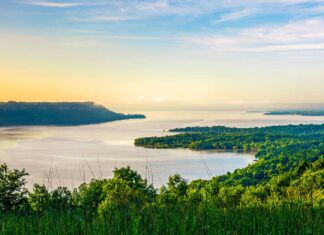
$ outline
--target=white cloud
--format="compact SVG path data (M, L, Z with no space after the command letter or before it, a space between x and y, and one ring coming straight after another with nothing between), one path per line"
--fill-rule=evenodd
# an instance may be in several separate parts
M220 23L224 22L237 20L251 15L255 13L257 11L250 9L244 9L242 10L233 12L226 14L221 15L220 18L214 21L216 23Z
M135 20L135 18L131 17L115 16L101 15L96 15L92 16L83 18L74 18L78 21L91 22L113 22L124 21Z
M324 40L324 23L323 19L309 19L304 21L291 22L284 25L278 26L273 26L261 27L250 29L242 30L241 34L243 37L248 38L257 42L263 42L261 41L268 42L290 42L288 43L297 42L302 42Z
M312 43L310 44L297 44L281 45L277 45L269 46L254 48L245 49L246 50L245 51L252 52L271 52L290 51L294 51L313 50L323 50L324 48L324 43ZM245 50L243 48L242 52L243 51Z
M214 49L227 51L264 52L303 50L322 50L324 43L324 19L308 19L310 20L292 22L278 26L268 26L246 29L242 29L229 35L221 35L193 37L184 38L185 41L214 48Z
M25 1L22 3L29 5L45 7L58 8L66 8L80 6L83 4L79 2L61 2L47 1L43 1L31 0L29 1Z
M180 0L173 1L169 0L154 0L150 1L144 0L120 0L116 1L100 0L65 0L61 1L57 0L15 0L26 4L38 6L57 8L66 8L78 6L84 6L84 8L70 12L75 16L70 19L84 21L120 21L145 19L149 19L155 17L171 15L184 16L196 16L213 13L220 14L219 18L214 22L223 22L237 20L254 14L256 9L262 12L295 11L301 12L305 7L299 5L302 3L310 3L314 4L313 9L309 9L308 13L315 12L319 12L323 7L318 5L324 2L323 0L230 0Z
M150 2L140 3L138 7L138 9L145 10L158 10L165 9L169 7L169 5L167 1L158 1L156 2Z
M277 10L281 12L290 11L290 14L295 11L300 13L304 11L310 13L319 13L323 8L324 0L239 0L199 0L201 1L191 0L174 1L168 0L135 0L131 1L125 0L114 1L100 0L67 0L61 1L55 0L25 0L23 3L31 5L48 7L65 8L77 6L88 6L69 11L64 16L71 20L83 22L116 22L138 20L148 20L154 17L169 15L174 15L185 16L191 20L188 16L194 16L213 13L213 15L218 14L219 18L214 21L214 23L228 22L237 20L248 17L255 14L268 14ZM183 28L183 32L168 34L166 28L160 31L165 34L151 36L148 30L146 35L138 34L130 31L131 35L122 35L128 31L123 30L121 34L118 29L115 35L106 35L106 39L135 40L170 40L178 42L181 41L207 46L218 50L227 51L252 51L256 52L260 51L303 50L322 50L322 44L324 41L324 22L323 18L306 19L310 17L301 17L307 20L284 23L277 20L277 25L268 25L273 22L271 18L262 21L269 24L263 27L242 26L238 29L232 29L228 28L220 30L218 34L204 34L203 32L215 32L215 26L205 25L202 32L192 32L192 36L186 36L187 29ZM313 3L307 6L300 3ZM164 26L172 28L171 25Z

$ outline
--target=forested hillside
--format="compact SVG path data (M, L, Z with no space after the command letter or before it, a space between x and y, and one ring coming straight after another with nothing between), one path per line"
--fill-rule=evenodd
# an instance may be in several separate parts
M103 106L95 104L91 102L61 102L57 103L41 102L34 103L22 102L8 102L4 103L0 103L0 126L9 126L52 125L77 125L92 124L134 118L145 118L145 115L127 115L111 111Z

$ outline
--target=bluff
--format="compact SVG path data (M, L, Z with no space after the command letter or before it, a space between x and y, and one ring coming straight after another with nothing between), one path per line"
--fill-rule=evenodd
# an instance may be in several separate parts
M55 103L49 102L17 102L12 101L8 102L0 102L0 126L13 126L58 125L81 125L101 123L119 120L139 118L145 118L145 115L135 114L127 114L117 113L110 110L101 105L98 105L92 102L59 102Z

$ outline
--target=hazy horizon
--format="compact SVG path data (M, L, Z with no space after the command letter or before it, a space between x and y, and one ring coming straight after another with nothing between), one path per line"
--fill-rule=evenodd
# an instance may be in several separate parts
M127 105L120 107L116 107L101 103L91 100L83 100L77 101L61 100L52 101L44 100L34 100L30 101L22 100L0 100L0 103L13 102L27 102L36 103L40 102L49 103L74 102L89 103L87 102L93 103L97 105L102 105L108 109L114 111L127 113L128 112L134 112L169 111L200 112L212 112L216 111L223 112L231 111L254 112L266 112L270 111L291 110L299 110L303 111L312 110L314 111L319 110L324 110L324 103L263 103L257 104L239 103L230 103L201 104L189 105L185 103L176 103L168 104L164 103L158 104L154 104L142 106L137 104L133 104Z

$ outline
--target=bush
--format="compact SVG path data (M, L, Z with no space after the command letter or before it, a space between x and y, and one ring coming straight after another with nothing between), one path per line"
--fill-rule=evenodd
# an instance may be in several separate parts
M24 187L26 183L25 179L23 177L29 175L23 170L9 170L7 164L2 164L0 167L0 210L4 211L17 210L22 209L22 208L26 202L27 196L28 190Z

